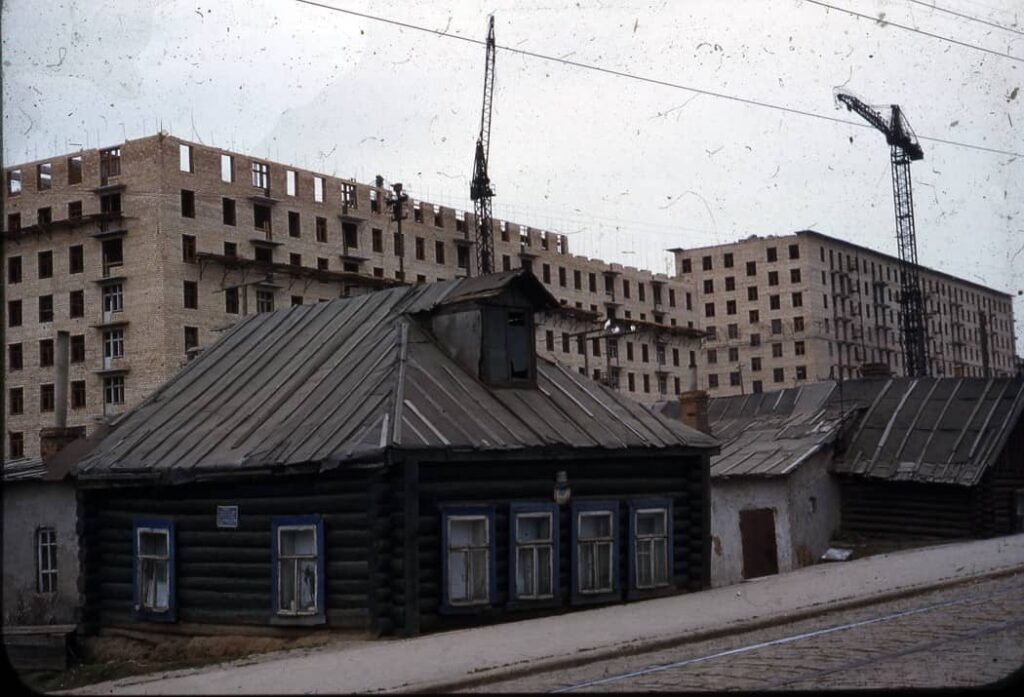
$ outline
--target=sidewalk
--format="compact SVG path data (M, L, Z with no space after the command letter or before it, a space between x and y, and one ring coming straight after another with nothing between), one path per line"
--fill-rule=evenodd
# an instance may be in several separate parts
M852 561L817 565L786 574L698 593L572 613L566 615L428 635L412 639L370 642L347 650L320 650L237 662L188 671L140 676L80 688L75 694L225 694L450 690L484 681L587 662L597 658L702 639L790 621L825 611L878 601L975 578L1024 569L1024 534L1008 537L914 549Z

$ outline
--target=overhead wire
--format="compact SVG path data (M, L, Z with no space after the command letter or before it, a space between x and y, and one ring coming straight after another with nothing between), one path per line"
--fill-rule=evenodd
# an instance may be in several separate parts
M510 46L496 45L497 49L512 53L624 78L671 88L683 90L689 92L816 119L861 128L874 128L868 124L753 99L634 74L605 67L547 55ZM409 23L325 4L314 0L293 0L296 2L409 29L433 34L440 37L456 39L466 42L483 46L485 41ZM917 134L917 138L959 147L1015 157L1024 157L1023 153ZM805 0L819 4L817 0Z
M908 2L928 8L937 11L955 16L971 21L979 23L998 29L1018 34L1024 36L1024 31L979 18L975 16L953 10L922 0L907 0Z
M929 32L906 25L900 24L877 16L873 16L840 7L818 0L802 0L809 3L861 18L876 22L884 26L892 26L960 46L980 51L1018 62L1024 63L1024 58L1013 56L999 51Z

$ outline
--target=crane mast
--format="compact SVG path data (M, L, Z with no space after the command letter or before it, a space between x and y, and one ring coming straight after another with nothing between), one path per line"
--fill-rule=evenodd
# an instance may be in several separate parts
M471 184L471 197L474 202L476 230L476 242L479 274L486 274L494 272L494 253L492 231L491 198L494 194L490 184L488 169L489 146L494 80L495 53L494 18L490 16L486 48L483 100L479 135L476 144L473 176Z
M923 152L898 105L892 105L889 119L850 94L838 93L836 99L858 114L885 135L890 151L895 218L899 256L900 304L900 326L905 374L909 377L923 377L929 374L927 329L921 284L919 275L911 180L910 163L923 158Z

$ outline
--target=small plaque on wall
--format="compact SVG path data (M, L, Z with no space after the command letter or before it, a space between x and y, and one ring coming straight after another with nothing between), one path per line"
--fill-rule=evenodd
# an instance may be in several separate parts
M218 528L238 528L238 506L217 506L216 515Z

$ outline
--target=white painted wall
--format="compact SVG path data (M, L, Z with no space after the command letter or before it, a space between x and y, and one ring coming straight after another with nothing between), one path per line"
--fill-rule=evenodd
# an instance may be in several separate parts
M784 573L818 561L839 525L839 487L828 472L829 452L823 452L805 462L788 477L758 478L711 479L711 521L712 543L711 578L713 587L742 582L743 554L739 523L740 512L749 509L767 508L774 509L779 572Z
M32 481L28 482L5 482L3 486L3 621L5 625L75 624L80 601L78 586L78 545L76 525L76 501L74 488L69 482ZM57 593L36 593L36 565L35 530L43 526L55 528L57 537Z

